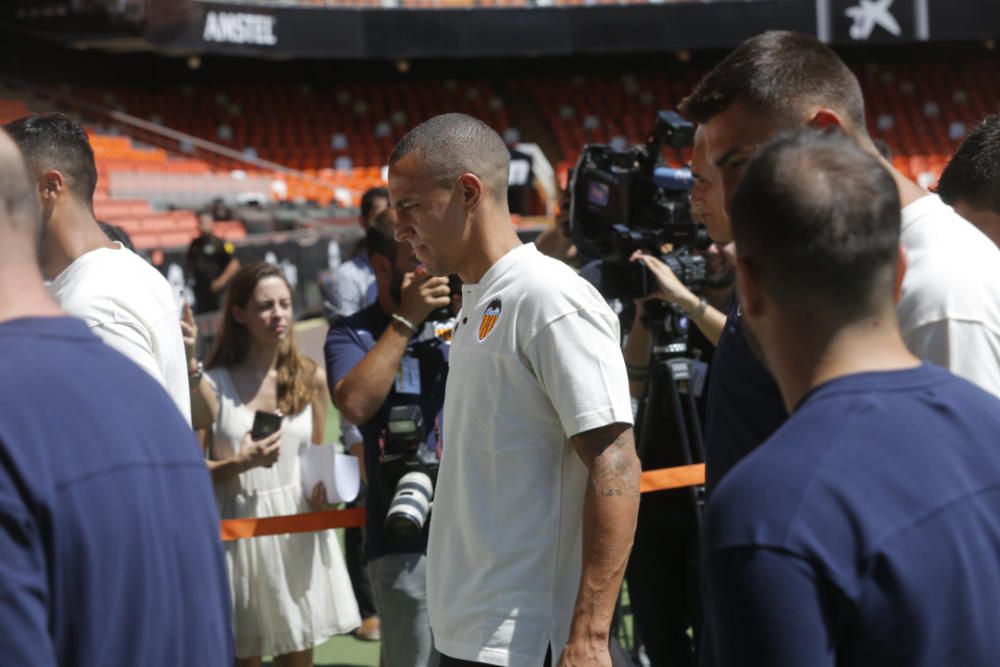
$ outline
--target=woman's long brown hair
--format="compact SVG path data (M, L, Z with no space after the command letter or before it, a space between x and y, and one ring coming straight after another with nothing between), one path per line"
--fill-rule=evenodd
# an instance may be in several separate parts
M222 367L229 369L243 362L249 353L250 337L247 328L236 320L232 313L234 305L246 308L258 283L265 278L279 277L292 291L280 268L265 262L257 262L241 267L234 277L224 300L220 330L205 363L207 369ZM290 326L286 339L280 343L276 364L277 374L277 407L286 415L296 415L306 408L313 398L313 382L317 367L316 363L301 354L294 340L293 332Z

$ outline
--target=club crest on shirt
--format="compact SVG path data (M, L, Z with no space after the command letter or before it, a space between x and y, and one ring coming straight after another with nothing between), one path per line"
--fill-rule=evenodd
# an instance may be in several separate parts
M483 341L491 332L495 326L501 314L502 306L500 299L493 299L488 305L484 312L480 325L478 337L479 341Z

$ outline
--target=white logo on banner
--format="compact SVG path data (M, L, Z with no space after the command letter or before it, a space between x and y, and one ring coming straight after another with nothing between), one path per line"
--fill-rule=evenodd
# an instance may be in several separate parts
M523 159L515 159L510 161L509 170L509 177L508 184L512 186L520 186L529 185L528 181L531 173L531 162Z
M275 33L276 17L263 14L235 13L208 11L206 15L206 20L203 33L203 39L207 42L262 45L272 46L278 43Z
M846 9L845 14L854 21L849 33L851 38L855 40L867 40L872 34L876 26L880 26L891 34L898 37L902 35L902 29L890 10L894 0L860 0L859 5Z

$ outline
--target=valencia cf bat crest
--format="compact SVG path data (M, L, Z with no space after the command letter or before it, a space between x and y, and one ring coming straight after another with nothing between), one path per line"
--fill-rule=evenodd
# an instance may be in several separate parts
M483 341L492 331L501 314L502 306L500 299L493 299L489 304L484 312L480 325L479 332L479 341Z

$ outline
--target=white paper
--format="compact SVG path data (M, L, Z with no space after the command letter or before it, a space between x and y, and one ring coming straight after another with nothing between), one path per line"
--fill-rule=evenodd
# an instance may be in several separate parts
M357 457L338 453L336 447L332 445L306 447L300 455L300 468L303 494L308 498L312 489L317 482L323 482L326 490L326 503L337 504L352 501L357 498L360 487L360 471Z

